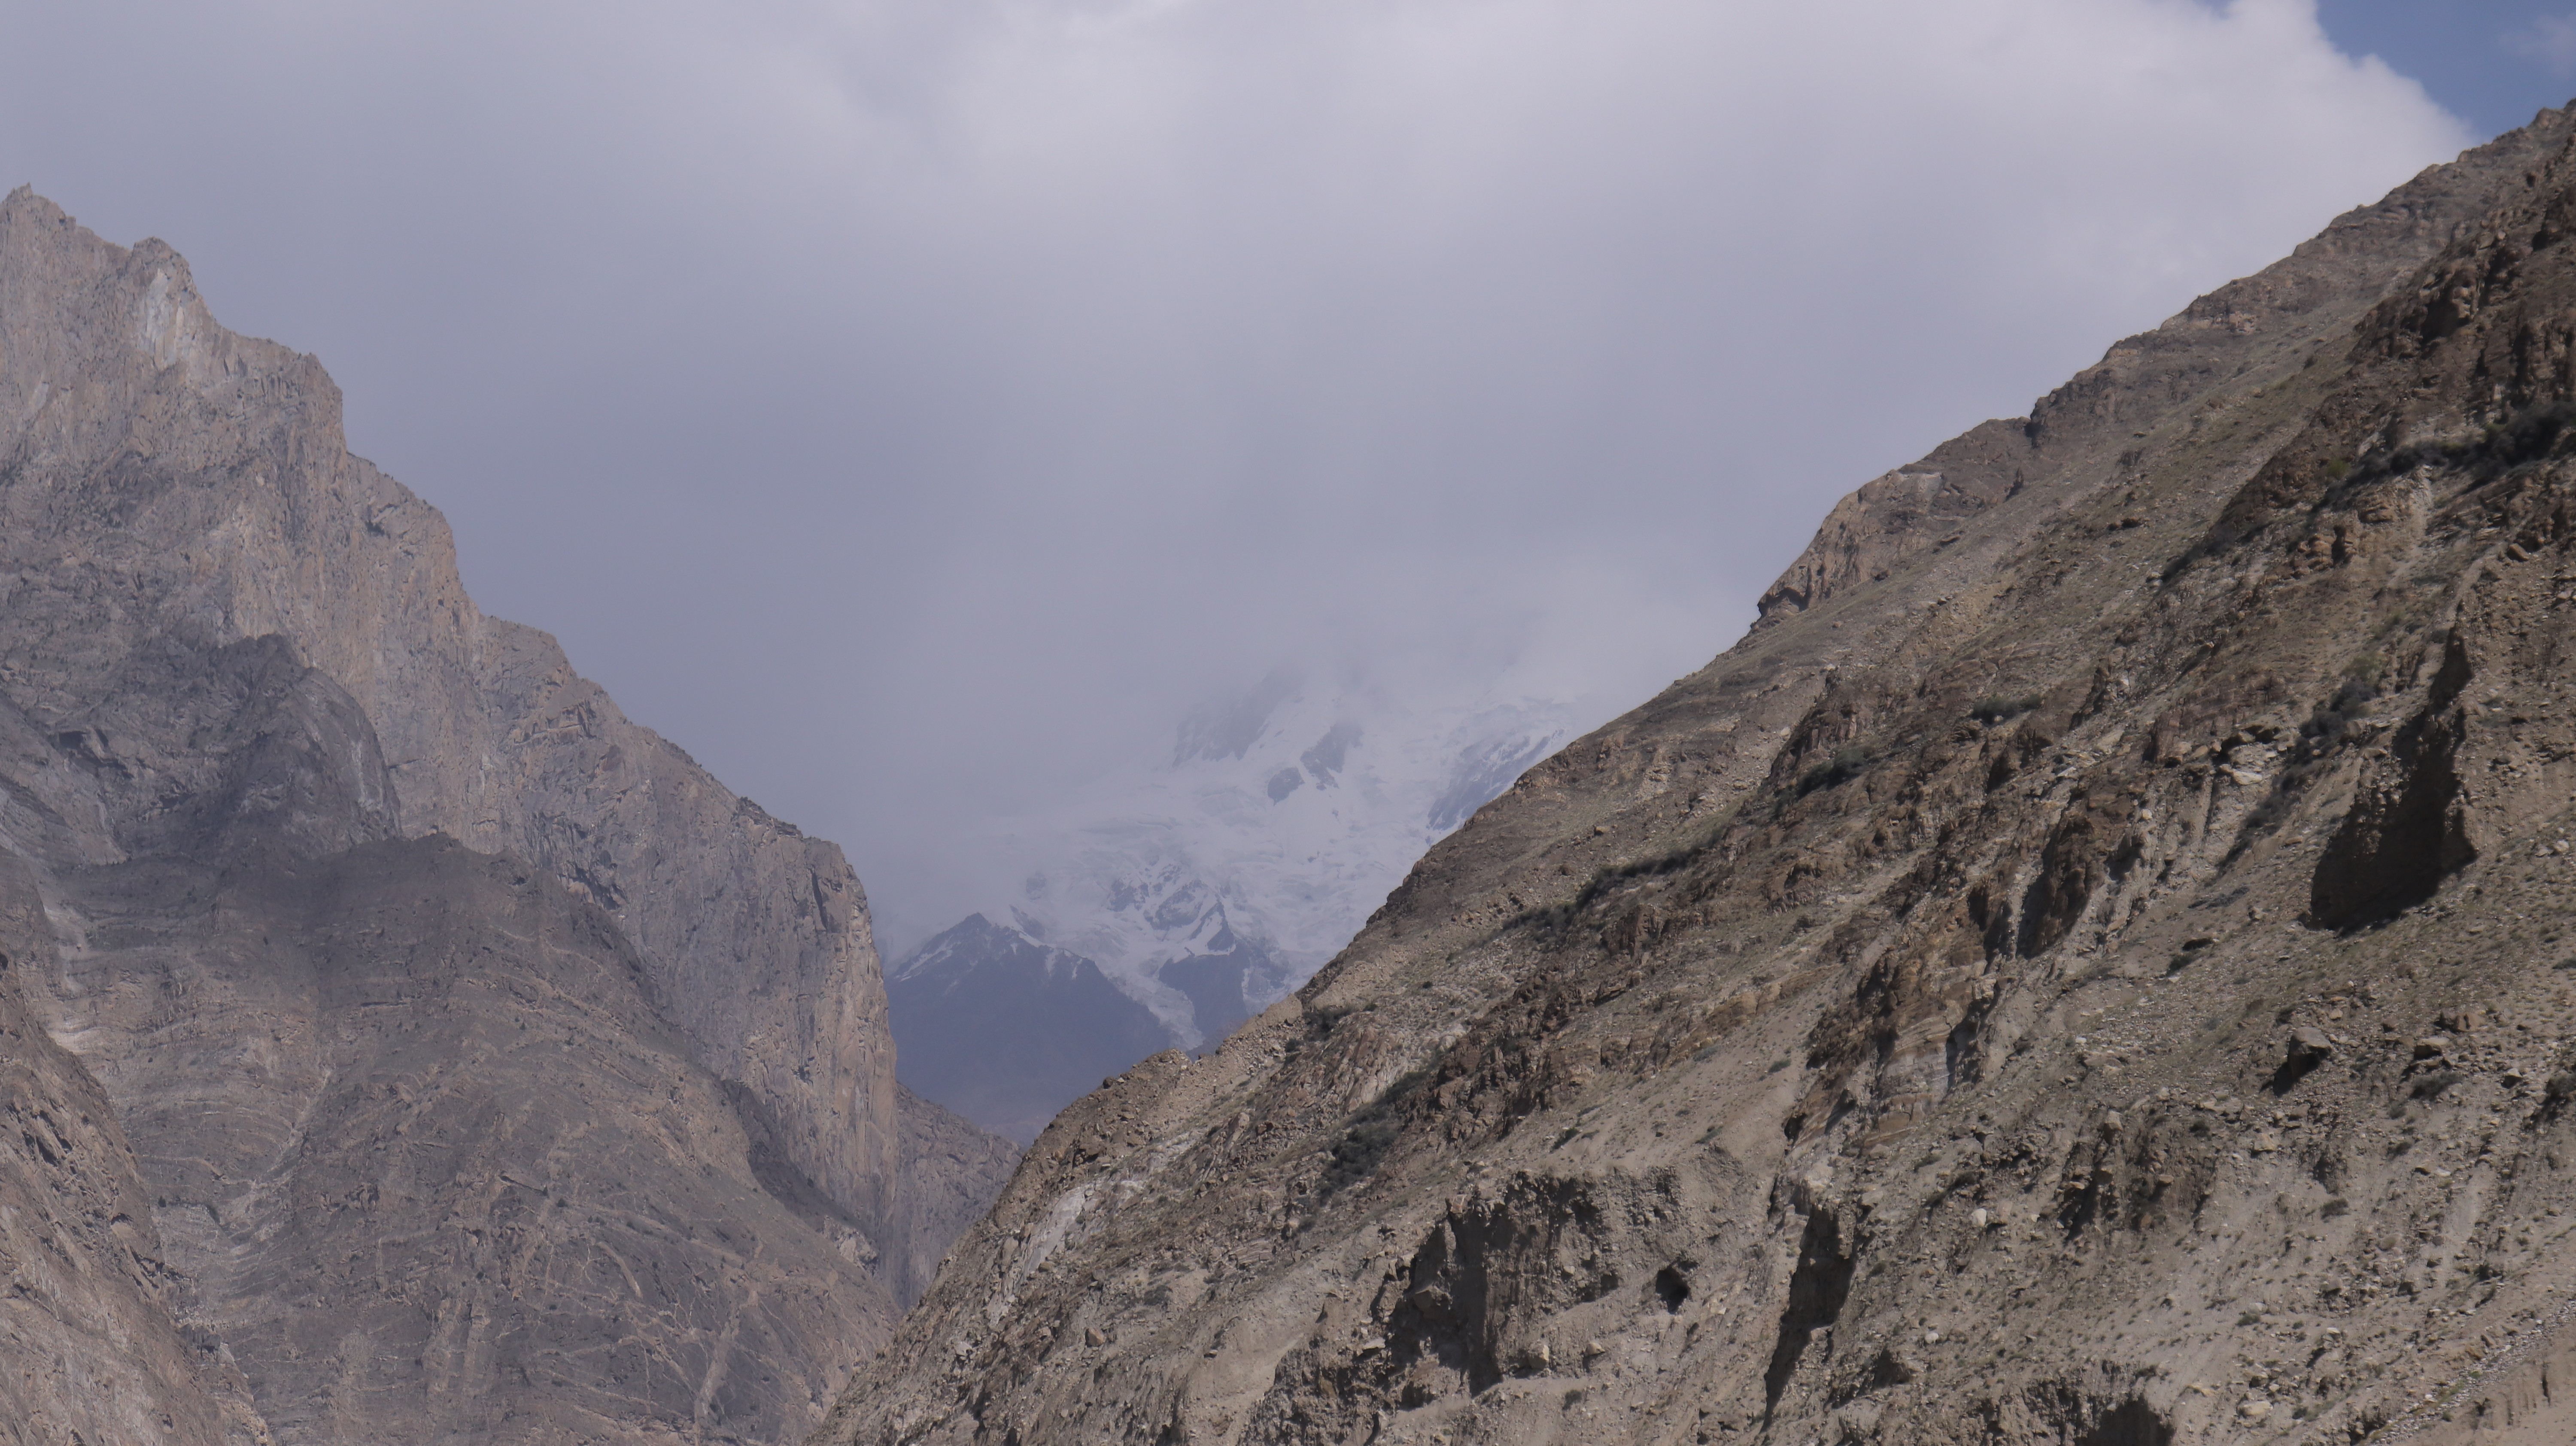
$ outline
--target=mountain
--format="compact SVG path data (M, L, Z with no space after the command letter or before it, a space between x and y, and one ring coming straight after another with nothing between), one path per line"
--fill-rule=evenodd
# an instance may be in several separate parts
M1217 960L1239 968L1244 1002L1263 1007L1312 975L1351 935L1420 853L1572 732L1573 707L1543 700L1449 704L1414 702L1368 686L1314 684L1283 668L1245 692L1182 719L1168 757L1138 762L1095 779L1055 811L1005 821L996 832L994 856L1012 861L1019 883L986 914L1011 918L1051 945L1085 955L1164 1019L1180 1042L1193 1048L1222 1038L1231 1021L1205 1018L1171 966L1197 960L1182 976L1206 975Z
M929 941L889 972L886 985L902 1071L909 1086L1023 1145L1034 1138L1057 1111L1110 1076L1169 1045L1169 1037L1154 1015L1113 986L1092 961L1049 947L1016 928L994 925L978 913Z
M1009 863L1018 881L979 912L910 953L889 975L889 998L906 1081L927 1096L1007 1136L1027 1142L1060 1107L1148 1055L1174 1045L1203 1051L1314 972L1358 927L1412 860L1571 732L1572 707L1544 701L1414 706L1370 688L1314 685L1285 669L1179 723L1170 754L1110 772L1050 814L1007 821L986 853Z
M24 188L0 202L0 935L0 1030L13 1040L15 1143L0 1138L0 1247L21 1285L0 1334L24 1368L0 1374L0 1399L43 1440L784 1441L801 1435L994 1187L1013 1153L899 1089L864 893L839 852L735 795L577 675L546 635L481 615L463 591L440 515L345 448L337 392L314 359L221 329L169 247L109 245Z
M2547 111L2532 126L2432 170L2109 354L2016 420L1988 423L1844 499L1735 646L1643 706L1557 752L1429 851L1334 962L1204 1058L1159 1054L1059 1115L822 1435L827 1442L1764 1442L1785 1443L2558 1442L2576 1435L2566 1239L2576 1202L2576 992L2567 982L2576 782L2576 244L2576 123Z

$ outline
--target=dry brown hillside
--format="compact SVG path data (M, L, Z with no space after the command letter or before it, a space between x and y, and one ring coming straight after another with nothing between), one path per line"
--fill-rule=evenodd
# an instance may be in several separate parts
M2576 1437L2560 1354L2576 1354L2576 942L2560 926L2576 883L2576 419L2576 166L2566 114L2435 169L2107 356L2017 421L1989 423L1847 498L1765 601L1764 621L1713 663L1535 770L1431 853L1328 970L1204 1061L1158 1056L1060 1117L826 1430L831 1443L2038 1443L2562 1441Z

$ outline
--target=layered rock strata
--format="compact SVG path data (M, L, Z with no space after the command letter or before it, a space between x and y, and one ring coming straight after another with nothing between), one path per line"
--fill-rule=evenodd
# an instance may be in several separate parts
M12 987L0 982L0 1265L10 1282L0 1301L0 1428L12 1441L165 1442L175 1446L263 1446L269 1439L237 1368L206 1335L180 1325L193 1303L187 1282L169 1267L131 1149L104 1092L79 1062L52 1041ZM51 970L56 964L54 939L30 876L14 859L0 861L0 974Z
M435 510L345 448L337 390L314 358L223 330L198 295L184 260L160 242L115 248L23 188L0 206L0 522L0 691L48 724L68 724L157 649L200 650L273 637L346 694L376 732L400 796L400 830L521 856L615 915L645 960L649 985L692 1050L776 1117L783 1149L845 1210L874 1226L887 1218L899 1136L884 1006L862 890L840 853L724 789L675 746L630 721L538 631L482 616L462 590L448 528ZM130 739L90 734L93 765L151 783L167 760L130 753Z
M217 327L174 252L108 245L23 189L0 204L0 848L13 910L0 1030L22 1031L24 1152L0 1163L1 1248L55 1328L24 1313L0 1319L0 1347L33 1360L0 1393L41 1439L162 1440L788 1441L803 1435L1008 1166L1010 1148L898 1090L863 892L838 851L735 796L574 673L544 634L482 617L463 593L439 515L344 448L336 392L313 360ZM119 1390L92 1389L111 1348L135 1367Z
M1158 1055L1060 1116L820 1439L833 1442L1655 1442L2086 1443L2565 1440L2576 1222L2576 848L2576 245L2576 126L2555 112L2343 219L2279 266L2209 296L2009 423L1991 423L1842 503L1743 641L1642 708L1562 751L1430 853L1332 966L1204 1060Z

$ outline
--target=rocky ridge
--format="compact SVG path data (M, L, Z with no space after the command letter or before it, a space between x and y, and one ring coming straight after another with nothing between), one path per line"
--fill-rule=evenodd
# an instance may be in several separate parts
M314 359L222 330L166 245L110 246L23 188L0 206L0 892L15 900L1 989L29 1019L19 1140L0 1140L0 1197L25 1229L0 1234L17 1279L64 1319L0 1321L0 1345L51 1362L0 1382L14 1421L61 1422L83 1440L781 1441L803 1433L1000 1178L1009 1149L898 1089L864 894L837 850L735 796L575 673L544 634L481 616L463 592L439 514L345 449L336 392ZM145 1366L116 1390L93 1390L104 1338Z
M2576 942L2561 931L2576 867L2576 713L2564 663L2576 638L2576 124L2553 112L2345 217L2276 266L2206 297L2009 422L1991 423L1846 499L1765 602L1763 623L1707 668L1545 762L1430 853L1330 967L1203 1060L1159 1054L1061 1115L818 1440L834 1442L1786 1442L2563 1441L2576 1426L2548 1374L2573 1349L2563 1237L2576 1228Z

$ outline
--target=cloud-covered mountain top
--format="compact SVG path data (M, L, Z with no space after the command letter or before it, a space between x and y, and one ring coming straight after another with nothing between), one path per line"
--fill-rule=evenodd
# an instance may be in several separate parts
M1317 681L1285 668L1184 718L1164 759L1132 765L1095 780L1061 809L1009 820L996 848L1012 865L1017 882L983 911L1054 947L1088 958L1194 1047L1211 1031L1170 967L1191 960L1229 960L1241 967L1243 1000L1257 1010L1307 978L1350 938L1421 853L1578 728L1577 704L1540 699L1488 699L1418 707L1361 683Z

